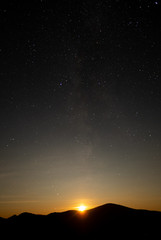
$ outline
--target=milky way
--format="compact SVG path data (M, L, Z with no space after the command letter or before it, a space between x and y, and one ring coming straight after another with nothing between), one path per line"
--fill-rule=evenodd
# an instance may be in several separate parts
M43 0L30 3L26 1L5 1L4 6L0 6L1 41L0 48L1 63L0 78L0 101L1 105L0 134L0 216L8 216L25 211L40 213L45 213L73 208L82 204L91 207L108 202L114 202L134 207L161 210L160 200L161 196L160 186L161 178L161 138L160 131L161 113L160 82L161 66L160 1L128 1L124 0L108 1L48 1Z

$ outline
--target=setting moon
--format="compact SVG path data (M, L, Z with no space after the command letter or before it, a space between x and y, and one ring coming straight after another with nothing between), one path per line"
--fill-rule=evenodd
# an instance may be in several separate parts
M82 212L86 210L86 206L82 205L81 204L78 208L78 210Z

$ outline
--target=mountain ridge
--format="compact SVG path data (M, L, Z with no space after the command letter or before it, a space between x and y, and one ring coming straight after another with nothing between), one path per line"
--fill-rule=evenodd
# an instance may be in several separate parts
M98 239L102 238L105 239L105 236L110 237L122 237L126 238L135 239L142 237L149 237L153 238L160 235L161 216L161 212L157 211L153 211L141 209L136 209L112 203L108 203L85 211L83 213L76 210L70 210L63 212L56 212L45 215L41 215L25 212L18 215L15 215L7 219L0 218L0 229L6 233L13 236L18 236L22 232L29 237L33 236L40 237L50 237L54 234L62 238L66 237L70 237L70 239L77 239L82 237L90 239L91 238Z
M118 208L122 209L121 208L125 210L125 209L127 210L144 211L148 212L159 213L161 214L161 211L145 209L140 208L138 209L130 207L125 206L123 205L112 203L104 203L106 204L99 205L95 207L91 208L90 208L84 211L86 212L94 210L103 208L107 207L114 208ZM38 214L30 212L23 212L19 214L15 214L7 218L3 217L0 217L0 221L2 220L9 219L13 218L27 215L36 216L49 216L55 214L63 214L69 212L79 212L79 210L65 210L67 211L57 212L53 212L46 214Z

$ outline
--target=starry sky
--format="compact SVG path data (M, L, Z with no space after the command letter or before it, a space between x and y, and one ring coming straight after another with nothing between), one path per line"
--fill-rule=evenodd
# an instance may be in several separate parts
M160 94L161 86L161 22L160 17L161 1L149 0L63 0L59 1L37 0L29 1L8 0L0 2L0 24L1 28L0 49L0 216L6 217L26 211L44 214L51 212L72 209L81 204L92 207L109 202L121 204L132 207L161 210L161 134L160 130L161 114L161 98Z

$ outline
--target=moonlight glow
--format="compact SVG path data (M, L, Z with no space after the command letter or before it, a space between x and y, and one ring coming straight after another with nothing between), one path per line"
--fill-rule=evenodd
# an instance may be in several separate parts
M86 206L82 205L78 207L78 210L82 212L86 210Z

